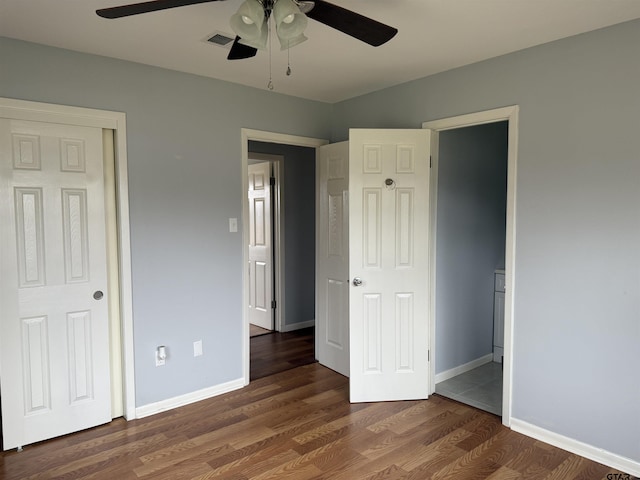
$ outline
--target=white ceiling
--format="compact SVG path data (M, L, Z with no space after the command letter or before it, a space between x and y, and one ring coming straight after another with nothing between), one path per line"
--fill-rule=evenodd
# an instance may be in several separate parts
M372 47L310 19L306 34L309 40L290 50L292 75L286 76L287 52L281 52L276 38L271 59L274 91L331 103L492 57L640 17L640 0L331 0L331 2L398 28L399 32L391 41L380 47ZM260 51L253 59L226 61L227 50L202 42L216 31L232 35L228 20L243 0L228 0L189 6L113 20L102 19L95 14L96 9L136 2L129 0L0 0L0 35L18 39L137 62L224 80L266 90L269 77L269 53Z

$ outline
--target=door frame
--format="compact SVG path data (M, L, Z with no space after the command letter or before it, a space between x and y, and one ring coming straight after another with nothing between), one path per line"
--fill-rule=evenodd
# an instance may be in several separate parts
M511 421L512 404L514 300L515 278L516 206L518 135L518 123L519 105L515 105L495 109L424 122L421 127L432 130L432 159L430 213L430 307L429 315L430 333L430 358L435 359L436 344L435 339L436 301L436 247L438 167L439 153L439 132L454 129L504 121L508 121L507 188L506 230L505 251L505 296L503 386L502 423L509 428ZM430 361L430 394L435 392L435 361Z
M254 141L315 148L330 142L328 140L316 138L299 136L265 131L241 128L241 167L242 189L242 239L243 251L241 268L243 289L242 333L243 357L243 375L244 385L248 385L250 381L250 348L249 325L249 282L247 265L249 260L248 248L249 242L249 228L248 173L249 141ZM284 284L284 272L282 268L280 281Z
M112 372L112 383L121 384L123 392L123 413L127 420L135 419L135 390L132 297L130 234L126 137L126 113L29 101L0 97L0 116L11 119L101 128L113 131L113 151L115 159L115 180L114 184L116 204L116 220L118 248L117 269L118 269L120 306L119 311L121 335L122 368L120 372ZM113 346L109 351L112 356L114 351Z
M284 261L283 257L284 249L284 238L282 234L284 231L284 209L282 208L284 200L284 191L282 183L283 179L283 163L284 157L280 155L266 154L253 152L249 152L248 155L252 160L257 160L270 163L271 167L270 175L275 179L275 184L271 186L271 205L270 209L271 213L272 239L272 267L273 269L271 277L273 298L276 302L275 315L272 315L272 323L274 331L281 331L282 327L285 323L285 313L283 308L285 295L284 286Z

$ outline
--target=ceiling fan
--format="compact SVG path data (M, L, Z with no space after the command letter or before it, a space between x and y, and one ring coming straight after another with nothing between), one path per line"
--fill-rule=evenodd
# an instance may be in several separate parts
M258 49L265 49L268 32L267 24L273 13L277 33L283 49L292 47L307 39L303 34L308 17L373 46L379 46L390 40L399 30L324 0L246 0L231 18L230 23L236 33L236 37L227 58L231 60L250 58L256 55ZM220 0L153 0L144 2L100 9L95 12L102 18L113 19L151 12L196 4L212 2Z

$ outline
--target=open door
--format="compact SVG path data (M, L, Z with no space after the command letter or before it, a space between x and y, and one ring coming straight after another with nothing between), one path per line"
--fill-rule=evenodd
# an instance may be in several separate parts
M363 402L420 399L427 399L429 387L429 336L428 319L429 277L429 202L430 130L377 130L351 129L349 141L349 272L350 396L351 402Z
M273 264L272 241L271 208L271 162L262 162L248 166L250 236L249 247L249 322L265 329L274 330L272 305L273 295L272 286Z
M349 146L348 141L319 147L316 151L317 179L318 188L317 223L318 232L317 247L316 286L317 293L316 346L317 358L319 362L345 376L349 376L349 287L348 192Z
M429 389L429 330L428 326L429 266L429 216L430 130L370 130L352 129L348 141L317 148L318 181L317 354L321 364L350 377L351 402L421 399L427 398Z

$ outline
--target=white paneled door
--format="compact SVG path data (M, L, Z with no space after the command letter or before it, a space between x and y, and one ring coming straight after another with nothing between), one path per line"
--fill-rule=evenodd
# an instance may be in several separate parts
M349 267L351 284L349 288L350 322L350 397L352 402L422 399L428 397L429 347L428 311L429 279L429 194L430 130L372 130L352 129L349 138Z
M10 449L111 421L107 284L102 129L23 121L0 119L0 272L0 371L4 449Z
M318 174L318 207L317 284L317 350L316 355L320 363L344 375L349 377L349 246L348 233L349 219L348 215L349 149L348 141L319 147L316 152L316 158Z
M249 251L249 320L251 324L270 330L274 330L272 305L273 295L273 268L271 198L271 162L262 162L249 165L248 169L250 234Z

